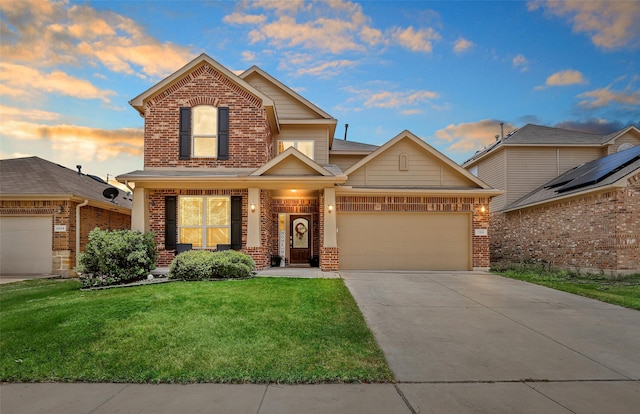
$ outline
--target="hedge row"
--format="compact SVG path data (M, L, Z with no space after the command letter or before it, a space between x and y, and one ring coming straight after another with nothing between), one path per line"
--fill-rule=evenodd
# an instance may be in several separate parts
M246 278L252 276L255 269L255 263L250 256L241 252L230 250L215 252L200 250L191 250L179 254L173 260L170 265L168 277L173 279L192 280L226 279L229 278Z

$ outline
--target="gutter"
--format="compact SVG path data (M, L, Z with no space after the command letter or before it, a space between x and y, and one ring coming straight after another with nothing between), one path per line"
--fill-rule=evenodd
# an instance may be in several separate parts
M81 204L76 205L76 243L75 260L76 268L79 264L80 242L80 227L81 223L80 216L80 209L88 205L90 200L86 199Z

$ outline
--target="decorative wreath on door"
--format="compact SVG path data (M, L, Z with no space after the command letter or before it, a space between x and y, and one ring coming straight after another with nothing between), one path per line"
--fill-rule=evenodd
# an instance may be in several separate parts
M297 235L300 240L302 239L307 230L306 226L302 223L298 223L297 225L296 223L295 230Z

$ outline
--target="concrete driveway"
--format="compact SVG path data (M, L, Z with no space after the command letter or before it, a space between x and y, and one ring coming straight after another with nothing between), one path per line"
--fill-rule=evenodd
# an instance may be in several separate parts
M342 276L374 333L398 381L398 389L415 412L588 413L636 413L640 404L640 312L482 272L370 272L340 271Z

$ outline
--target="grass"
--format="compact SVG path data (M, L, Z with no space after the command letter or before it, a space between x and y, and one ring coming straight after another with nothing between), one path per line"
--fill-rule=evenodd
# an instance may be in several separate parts
M511 278L525 281L606 302L637 310L640 310L640 274L633 275L617 279L613 279L600 275L586 275L560 271L552 271L544 269L523 269L498 270L494 273Z
M12 382L78 381L93 382L168 383L217 382L246 383L389 382L393 377L354 300L341 280L315 279L257 278L244 281L172 283L94 291L80 291L79 281L34 280L0 286L0 380Z

